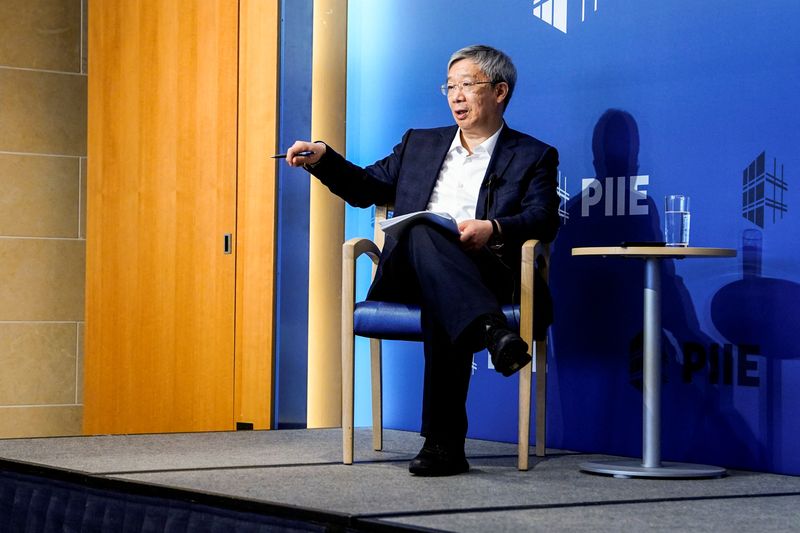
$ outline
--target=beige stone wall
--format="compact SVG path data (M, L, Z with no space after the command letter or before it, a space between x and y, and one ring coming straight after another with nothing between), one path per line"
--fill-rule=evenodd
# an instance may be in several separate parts
M84 314L87 71L86 66L86 6L83 0L0 0L0 437L65 435L81 433L82 399L82 354Z

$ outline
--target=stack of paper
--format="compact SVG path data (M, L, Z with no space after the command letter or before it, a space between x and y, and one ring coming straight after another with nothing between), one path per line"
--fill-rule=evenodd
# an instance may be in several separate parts
M459 236L458 223L450 214L442 212L419 211L395 217L379 222L381 228L386 234L395 238L399 238L400 234L411 224L423 221L437 225Z

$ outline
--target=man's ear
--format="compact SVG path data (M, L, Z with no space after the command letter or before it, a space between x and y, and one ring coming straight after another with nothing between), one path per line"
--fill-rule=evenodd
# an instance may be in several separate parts
M499 82L493 86L494 88L497 102L500 103L504 102L507 98L509 93L509 88L507 82Z

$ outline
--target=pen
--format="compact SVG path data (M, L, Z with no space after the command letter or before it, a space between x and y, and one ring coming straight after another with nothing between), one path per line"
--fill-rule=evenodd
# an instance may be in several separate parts
M313 155L315 153L312 151L301 151L297 153L294 155L297 156L305 157ZM282 153L284 154L277 154L270 157L272 158L286 158L288 154Z

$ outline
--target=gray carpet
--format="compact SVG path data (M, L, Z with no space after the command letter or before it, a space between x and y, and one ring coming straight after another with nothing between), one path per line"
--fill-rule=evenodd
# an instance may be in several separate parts
M94 475L350 515L387 523L454 531L650 531L673 530L712 531L800 531L800 477L735 471L723 479L693 480L617 479L578 472L580 462L607 458L599 455L575 454L550 450L551 455L541 460L531 457L531 471L516 471L516 445L470 440L466 449L472 469L468 475L436 479L415 478L407 473L407 461L417 452L422 440L414 433L386 431L384 452L372 452L369 430L356 431L356 465L340 465L340 430L295 430L189 434L118 436L0 440L0 458L67 469Z

